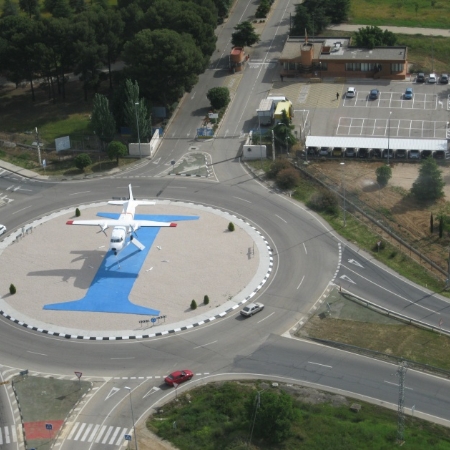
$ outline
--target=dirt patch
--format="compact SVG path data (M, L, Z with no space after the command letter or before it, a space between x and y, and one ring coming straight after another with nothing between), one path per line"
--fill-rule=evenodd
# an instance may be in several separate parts
M425 204L419 204L408 194L419 173L420 164L410 163L391 163L392 177L384 188L377 184L375 171L383 162L359 161L346 161L344 166L340 166L340 160L312 162L308 167L308 171L343 193L344 186L348 201L359 205L369 214L445 270L447 269L446 263L450 241L449 232L444 232L443 238L439 239L437 216L441 214L450 215L450 183L445 185L444 190L445 197L433 203ZM450 166L441 165L440 168L444 182L450 181ZM434 218L434 232L430 234L430 217L432 213ZM350 203L347 210L352 210Z

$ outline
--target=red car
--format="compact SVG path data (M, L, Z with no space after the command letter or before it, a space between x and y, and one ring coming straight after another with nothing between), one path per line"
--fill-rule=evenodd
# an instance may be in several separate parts
M173 386L175 382L177 385L183 382L190 380L193 376L194 375L192 371L186 369L186 370L177 371L173 372L165 378L165 382L168 386Z

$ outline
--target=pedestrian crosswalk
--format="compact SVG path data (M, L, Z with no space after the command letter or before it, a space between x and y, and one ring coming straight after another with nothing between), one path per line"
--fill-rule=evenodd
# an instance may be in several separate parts
M4 426L0 427L0 449L3 444L8 444L17 442L17 432L16 427L15 425L12 425L8 426Z
M68 440L90 443L102 444L119 446L124 442L126 434L130 434L131 430L127 428L96 424L90 424L78 422L75 422L72 427L67 437Z

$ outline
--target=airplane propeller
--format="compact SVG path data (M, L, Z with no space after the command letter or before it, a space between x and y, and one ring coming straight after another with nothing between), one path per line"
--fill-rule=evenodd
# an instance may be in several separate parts
M99 224L100 228L101 228L99 232L98 230L98 233L103 232L105 235L106 237L107 235L105 230L109 227L108 226L107 224Z

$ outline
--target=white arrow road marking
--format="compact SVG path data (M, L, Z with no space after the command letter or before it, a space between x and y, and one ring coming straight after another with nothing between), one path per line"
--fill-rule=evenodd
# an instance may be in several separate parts
M344 280L353 283L351 284L356 284L355 282L345 275L342 275L340 278Z
M353 259L349 259L348 262L362 268L364 268L364 266L362 265L357 261Z
M12 189L14 186L15 185L12 185L7 188L6 189L7 191Z
M14 192L20 189L21 188L20 184L19 186L14 188L13 190Z
M156 387L152 387L151 390L146 393L143 397L144 398L145 398L160 390L160 388Z
M105 401L109 398L111 397L121 389L119 388L113 387L110 392L105 399Z
M161 159L161 157L157 158L157 159L153 161L153 164L159 164L159 163Z

